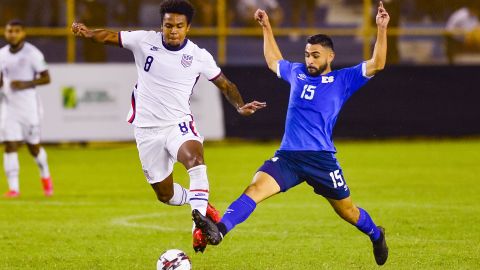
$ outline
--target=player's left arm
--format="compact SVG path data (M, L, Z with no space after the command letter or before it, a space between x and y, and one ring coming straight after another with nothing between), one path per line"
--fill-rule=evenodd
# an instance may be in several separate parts
M386 60L387 46L387 29L388 23L390 19L389 15L384 7L382 2L380 1L376 17L377 31L377 37L374 49L372 58L366 62L366 74L369 78L374 75L385 67Z
M266 102L261 102L255 101L245 104L240 93L239 92L237 86L233 83L222 73L212 81L220 90L232 106L235 107L238 113L244 116L248 116L253 114L258 110L266 107Z
M16 91L33 88L34 86L49 84L50 82L50 76L48 70L46 70L39 73L38 74L34 80L26 81L13 81L11 82L11 86L12 90L16 90Z

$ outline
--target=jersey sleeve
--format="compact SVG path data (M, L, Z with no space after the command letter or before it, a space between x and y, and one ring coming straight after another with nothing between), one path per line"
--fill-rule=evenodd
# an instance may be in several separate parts
M32 61L32 66L33 70L37 73L40 73L48 70L48 66L46 62L43 54L37 49L36 49L31 52Z
M354 93L369 81L369 79L373 77L373 76L370 77L366 75L366 62L364 62L352 67L343 69L344 73L344 82L347 87L346 88L346 93L347 98L354 94Z
M221 70L218 66L212 55L206 50L205 49L201 49L202 54L202 68L200 73L204 76L209 80L212 81L216 79L221 74Z
M294 64L286 60L279 60L277 64L277 76L282 79L288 82L290 82L292 71L293 65Z
M139 44L140 41L146 36L148 32L146 31L141 30L139 31L121 31L118 33L119 43L120 47L125 48L130 50L134 50Z

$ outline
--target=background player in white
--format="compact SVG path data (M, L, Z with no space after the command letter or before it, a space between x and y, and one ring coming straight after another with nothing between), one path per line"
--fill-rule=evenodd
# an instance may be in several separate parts
M236 86L227 79L215 62L211 54L185 37L190 28L194 10L191 4L185 0L167 0L162 2L160 9L161 23L161 31L126 31L114 32L102 29L91 30L81 23L73 23L72 28L73 34L99 43L118 46L131 50L134 55L138 76L138 81L132 94L132 108L127 120L135 126L135 136L142 166L146 177L161 202L171 205L182 205L188 203L203 214L213 219L219 219L218 213L208 204L209 186L203 154L203 139L196 130L189 103L193 88L201 74L215 84L229 101L241 115L248 116L267 105L256 101L245 104ZM186 190L173 180L173 165L177 160L184 165L190 175L190 188ZM206 240L199 230L195 229L193 234L195 251L203 251L206 246Z
M9 197L19 197L19 164L17 150L21 142L25 141L40 170L44 192L46 196L50 196L54 193L48 165L46 151L40 146L40 124L39 101L34 87L50 83L48 68L43 55L36 47L25 41L26 34L23 23L18 20L13 20L7 23L5 30L5 37L8 44L0 49L0 66L1 70L0 83L2 98L2 134L5 146L4 161L4 167L10 190L4 196Z

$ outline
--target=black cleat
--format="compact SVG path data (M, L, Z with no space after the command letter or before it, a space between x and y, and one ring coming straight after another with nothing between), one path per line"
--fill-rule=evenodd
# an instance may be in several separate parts
M380 238L373 242L373 251L376 263L379 265L384 265L387 260L388 256L388 248L386 243L385 234L385 230L383 227L377 226L380 231Z
M193 220L195 223L196 227L200 229L207 238L208 243L212 245L217 245L221 242L223 237L222 236L216 225L213 221L208 218L204 216L196 209L195 208L192 212L192 216Z

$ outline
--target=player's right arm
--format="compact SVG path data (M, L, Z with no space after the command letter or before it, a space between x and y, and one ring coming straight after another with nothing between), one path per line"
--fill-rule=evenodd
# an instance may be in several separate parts
M71 29L74 35L80 37L84 38L89 39L97 43L104 44L108 45L121 46L119 39L119 33L103 29L98 29L92 30L87 27L82 23L73 22Z
M277 73L278 62L283 59L283 57L274 37L272 28L270 24L269 19L267 14L264 10L258 9L255 13L254 17L259 23L262 27L263 34L264 40L264 53L265 59L270 70Z

